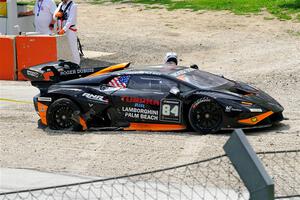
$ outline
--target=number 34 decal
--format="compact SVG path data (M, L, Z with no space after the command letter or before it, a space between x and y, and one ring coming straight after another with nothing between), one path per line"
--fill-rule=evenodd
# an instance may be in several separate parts
M181 122L181 101L177 100L168 100L164 99L163 101L162 99L160 113L161 113L160 118L162 121L177 122Z

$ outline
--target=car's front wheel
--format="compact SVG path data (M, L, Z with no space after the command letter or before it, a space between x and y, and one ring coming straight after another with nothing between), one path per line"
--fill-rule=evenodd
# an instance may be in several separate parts
M80 111L79 107L71 100L67 98L61 98L52 103L49 108L47 114L47 119L48 125L50 129L59 130L75 130L77 131L82 129L82 127L79 123Z
M189 121L192 128L197 132L203 134L214 133L220 130L223 118L223 112L221 108L218 103L214 100L208 97L202 97L196 101L192 104L189 110Z

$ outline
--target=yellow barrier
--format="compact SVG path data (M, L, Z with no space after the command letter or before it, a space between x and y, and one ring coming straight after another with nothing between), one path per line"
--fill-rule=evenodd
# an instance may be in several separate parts
M7 15L7 5L6 1L0 0L0 17L6 17Z

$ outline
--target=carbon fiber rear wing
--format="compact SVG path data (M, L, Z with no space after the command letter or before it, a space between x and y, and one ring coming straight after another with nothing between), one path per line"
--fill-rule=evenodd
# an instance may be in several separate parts
M55 83L63 81L71 80L88 76L96 76L102 74L111 72L125 69L126 68L131 64L129 63L124 63L112 66L101 67L91 68L82 68L78 65L71 62L61 61L57 61L59 62L55 62L47 63L35 66L25 69L22 70L22 74L29 80L33 82L37 81L39 82L43 81L46 82L53 82Z
M63 81L75 79L88 76L88 75L93 74L93 73L104 69L108 67L86 68L80 68L77 64L70 62L62 61L61 59L61 61L42 64L25 69L22 70L22 74L29 80L33 82L35 81L39 81L55 82L55 83Z
M35 66L25 69L21 71L25 78L31 81L32 85L41 89L46 88L55 83L89 76L95 76L115 71L122 70L129 67L130 63L124 63L112 66L101 67L91 68L82 68L78 65L74 63L61 60L56 62L47 63Z

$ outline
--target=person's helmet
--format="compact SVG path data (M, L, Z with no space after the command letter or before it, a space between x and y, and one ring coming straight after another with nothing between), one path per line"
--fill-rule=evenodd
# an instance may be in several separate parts
M165 63L172 63L172 62L177 65L178 64L177 55L175 52L168 52L167 54L166 52L165 60L164 58Z

